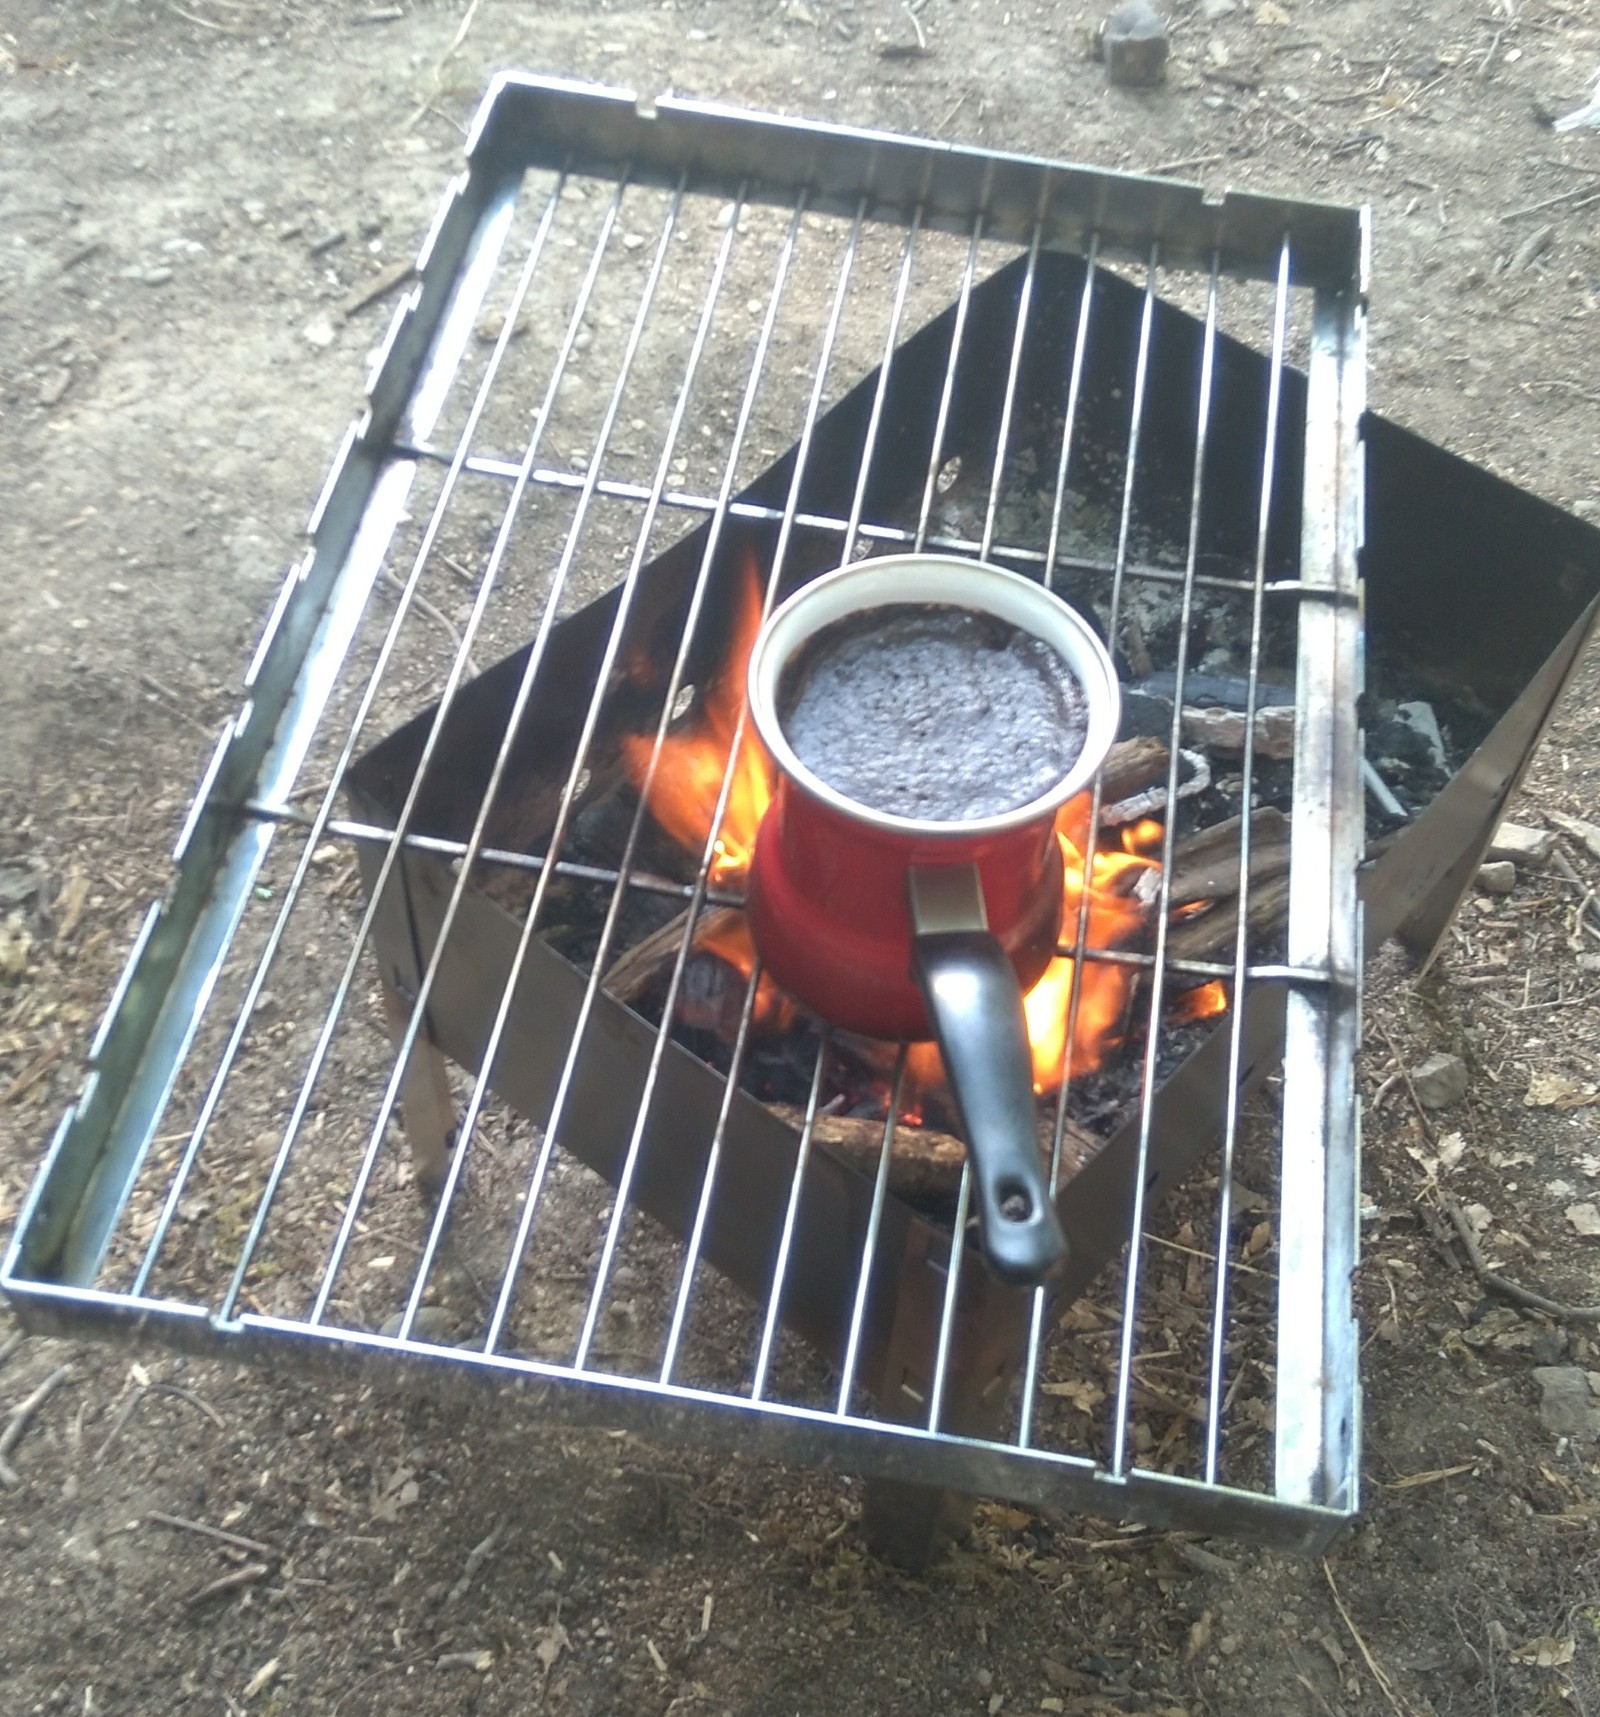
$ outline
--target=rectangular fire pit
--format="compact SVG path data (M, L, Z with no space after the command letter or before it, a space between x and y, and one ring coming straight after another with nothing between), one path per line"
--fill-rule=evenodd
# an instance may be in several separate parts
M7 1254L2 1284L35 1326L137 1330L197 1348L532 1387L547 1413L864 1472L874 1542L915 1561L973 1492L1318 1548L1358 1506L1356 1051L1363 949L1393 932L1435 946L1594 621L1599 536L1363 413L1366 227L1361 212L1154 181L512 76L491 92L317 512L179 842L173 897L151 912ZM994 561L1046 582L1102 632L1125 684L1125 733L1090 797L1062 816L1070 876L1058 960L1029 1001L1040 1131L1072 1257L1048 1291L1001 1287L970 1244L964 1159L928 1052L821 1032L763 980L742 925L742 872L767 782L743 735L741 662L761 613L816 574L855 558L922 547Z

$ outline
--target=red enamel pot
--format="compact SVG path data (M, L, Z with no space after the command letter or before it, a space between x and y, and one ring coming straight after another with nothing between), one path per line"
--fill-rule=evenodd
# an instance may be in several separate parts
M1104 647L1080 615L1040 585L996 566L940 555L901 555L856 563L805 585L769 616L748 664L750 716L777 769L776 793L759 831L747 886L749 928L766 970L801 1004L831 1024L866 1035L897 1040L937 1039L971 1151L983 1249L992 1269L1008 1280L1037 1283L1064 1255L1064 1242L1046 1189L1036 1138L1031 1062L1021 998L1054 957L1062 910L1062 858L1054 827L1058 807L1087 787L1113 741L1119 717L1118 680ZM1052 645L1085 691L1088 725L1081 752L1049 790L1005 814L958 822L923 821L878 811L844 796L806 767L793 750L779 720L779 690L786 667L815 634L841 620L908 603L964 608L998 617Z

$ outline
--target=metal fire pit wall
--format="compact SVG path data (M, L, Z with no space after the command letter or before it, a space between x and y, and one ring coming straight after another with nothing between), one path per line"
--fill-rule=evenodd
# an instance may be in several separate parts
M1358 1506L1356 1051L1361 951L1361 542L1366 232L1362 212L1194 187L510 75L488 97L350 430L179 840L172 896L151 909L17 1227L0 1281L31 1327L140 1334L197 1350L532 1389L545 1412L868 1474L868 1518L885 1546L925 1553L938 1487L1317 1549ZM637 815L615 861L589 862L571 843L616 776L621 736L665 733L726 653L742 569L759 568L765 603L841 560L911 545L986 556L1048 581L1123 646L1135 621L1172 677L1172 740L1201 655L1234 625L1247 736L1272 687L1295 708L1287 930L1267 949L1242 926L1225 961L1169 958L1164 896L1152 951L1116 954L1063 930L1065 952L1138 970L1130 1104L1086 1162L1053 1157L1072 1265L1049 1293L1001 1289L964 1243L965 1178L952 1225L888 1193L899 1101L890 1102L875 1176L838 1161L814 1136L829 1040L819 1037L803 1125L762 1104L601 988L606 951L571 961L546 937L561 901L592 895L612 937L640 901L714 905L709 847L687 880L651 868ZM1364 570L1398 649L1482 691L1484 743L1432 806L1387 844L1367 876L1369 921L1433 945L1587 635L1600 574L1595 534L1377 422L1389 457ZM1174 1038L1163 1011L1176 987L1222 978L1233 1004L1214 1026ZM1447 625L1420 644L1410 579L1482 619L1452 657ZM1447 502L1470 528L1414 541L1414 516ZM1476 660L1508 602L1518 610L1510 659ZM1243 1172L1267 1187L1268 1227L1234 1203ZM1189 1213L1177 1237L1156 1231L1158 1207L1175 1188ZM1247 739L1235 791L1248 806L1263 767ZM750 1051L753 978L731 1055ZM1183 1394L1159 1443L1145 1420ZM416 1162L384 1145L401 1116ZM1475 563L1475 540L1507 545L1504 561Z

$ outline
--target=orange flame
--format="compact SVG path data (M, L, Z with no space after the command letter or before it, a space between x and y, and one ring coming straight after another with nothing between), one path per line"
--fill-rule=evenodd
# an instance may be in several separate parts
M693 853L706 850L744 702L747 664L763 619L760 572L752 557L744 569L728 651L714 679L706 686L693 726L665 737L648 797L649 810L667 834ZM1135 873L1159 868L1148 853L1159 849L1164 826L1149 818L1122 831L1122 850L1097 851L1087 878L1084 864L1090 797L1085 793L1062 808L1055 823L1065 862L1061 940L1069 944L1077 941L1080 906L1087 894L1086 947L1111 951L1137 940L1147 921L1145 909L1128 894ZM711 881L737 885L747 873L759 825L774 793L774 767L751 730L742 734L723 819L712 849ZM1081 978L1070 1070L1074 1076L1095 1070L1119 1043L1136 969L1090 959ZM1067 1065L1067 1034L1076 962L1057 956L1024 998L1036 1092L1055 1090ZM942 1062L935 1044L911 1045L907 1068L908 1110L915 1110L915 1094L943 1082ZM753 968L755 950L742 924L701 942L745 975ZM755 1005L757 1025L781 1030L792 1017L792 1004L764 978ZM654 735L632 735L622 741L623 762L635 786L642 789L649 772Z
M1177 1022L1194 1022L1215 1017L1227 1012L1229 1004L1226 988L1220 980L1215 980L1190 990L1179 998L1174 1005L1170 1017Z
M710 837L744 703L747 665L762 623L762 588L754 559L747 561L739 586L728 651L714 679L706 686L692 727L664 736L647 801L651 814L668 835L693 854L702 854ZM773 795L773 766L748 724L740 741L722 821L713 845L709 876L711 884L739 884L748 871L759 826ZM696 936L696 949L712 952L747 978L755 964L755 950L743 918ZM764 974L758 985L752 1024L759 1030L781 1032L794 1020L794 1003ZM621 747L623 763L634 786L642 790L650 771L654 734L625 735Z
M747 979L755 967L756 953L746 920L741 914L696 937L696 950L712 952ZM751 1023L755 1031L776 1034L788 1029L796 1017L795 1003L764 972L758 981Z
M762 594L757 568L750 562L741 581L728 652L715 678L705 689L695 723L689 731L665 736L647 801L650 812L665 831L683 847L701 854L711 831L745 697L745 673L762 621ZM742 734L724 815L713 847L710 879L713 884L737 883L747 873L760 823L773 795L773 765L749 726ZM634 785L641 788L648 775L655 735L635 734L622 739L623 762Z
M1076 945L1080 916L1086 909L1086 949L1114 950L1137 938L1146 923L1146 912L1126 891L1136 872L1158 869L1152 860L1128 852L1096 851L1087 879L1082 852L1069 834L1083 823L1082 808L1074 801L1057 814L1057 834L1064 860L1064 892L1061 941ZM1122 1023L1137 974L1135 967L1087 959L1080 979L1069 1071L1075 1076L1098 1069L1108 1051L1120 1044ZM1032 1050L1035 1092L1054 1091L1068 1066L1067 1043L1076 961L1058 955L1023 1000Z

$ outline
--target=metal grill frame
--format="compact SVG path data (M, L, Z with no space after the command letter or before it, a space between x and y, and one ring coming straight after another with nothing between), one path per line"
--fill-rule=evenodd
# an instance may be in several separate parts
M607 1423L930 1486L1237 1535L1310 1551L1324 1546L1358 1507L1359 1397L1351 1283L1357 1255L1358 1117L1354 1093L1362 940L1356 876L1361 849L1359 540L1368 220L1365 211L1233 193L1210 201L1198 187L734 111L508 74L487 95L468 143L467 168L446 195L370 379L368 411L348 432L309 525L312 547L285 584L245 678L245 704L220 737L173 855L178 877L169 900L152 906L89 1053L90 1072L25 1202L0 1281L33 1327L137 1333L196 1350L417 1371L433 1385L468 1380L532 1388L552 1418ZM532 167L821 212L845 218L1015 243L1033 261L1045 248L1144 264L1146 321L1131 417L1137 437L1157 261L1210 278L1186 600L1197 586L1195 542L1220 277L1267 281L1275 289L1272 422L1276 422L1289 288L1312 293L1299 580L1273 587L1300 607L1293 869L1286 959L1250 965L1242 927L1232 965L1236 1002L1201 1071L1224 1110L1219 1233L1225 1237L1240 1086L1266 1069L1282 1032L1285 1078L1278 1322L1275 1476L1270 1494L1217 1482L1224 1272L1219 1271L1204 1480L1171 1477L1127 1458L1132 1339L1158 1094L1152 1033L1137 1130L1121 1362L1108 1464L1030 1447L1027 1424L1048 1297L1031 1296L1022 1423L1014 1441L941 1429L939 1414L963 1252L948 1273L929 1422L892 1425L853 1409L851 1391L894 1125L887 1126L837 1405L832 1412L607 1374L586 1364L598 1297L571 1366L494 1352L516 1270L510 1269L485 1352L442 1349L412 1337L423 1272L395 1338L327 1327L330 1268L309 1318L290 1322L239 1310L253 1234L222 1304L204 1307L147 1295L148 1265L126 1295L89 1287L156 1128L368 599L498 260L524 173ZM458 844L331 817L337 777L313 822L315 834L355 839L389 863L489 856L480 835ZM469 456L470 430L453 462L513 483L605 491L599 458L579 477L526 461L497 471ZM715 500L670 492L664 459L653 488L630 498L737 517L728 485ZM426 1016L426 996L412 997L385 1103L391 1109ZM888 535L861 515L865 476L854 505L842 525L842 560L858 538ZM994 546L998 465L981 541L933 545L987 554ZM1265 576L1267 469L1253 595L1259 605ZM1157 1016L1165 972L1163 911L1152 967ZM1130 560L1125 500L1115 577ZM775 522L784 533L798 522L793 495ZM800 447L818 418L822 364ZM372 873L372 914L384 905L382 878ZM360 1204L358 1180L338 1249ZM464 644L444 697L463 672Z

